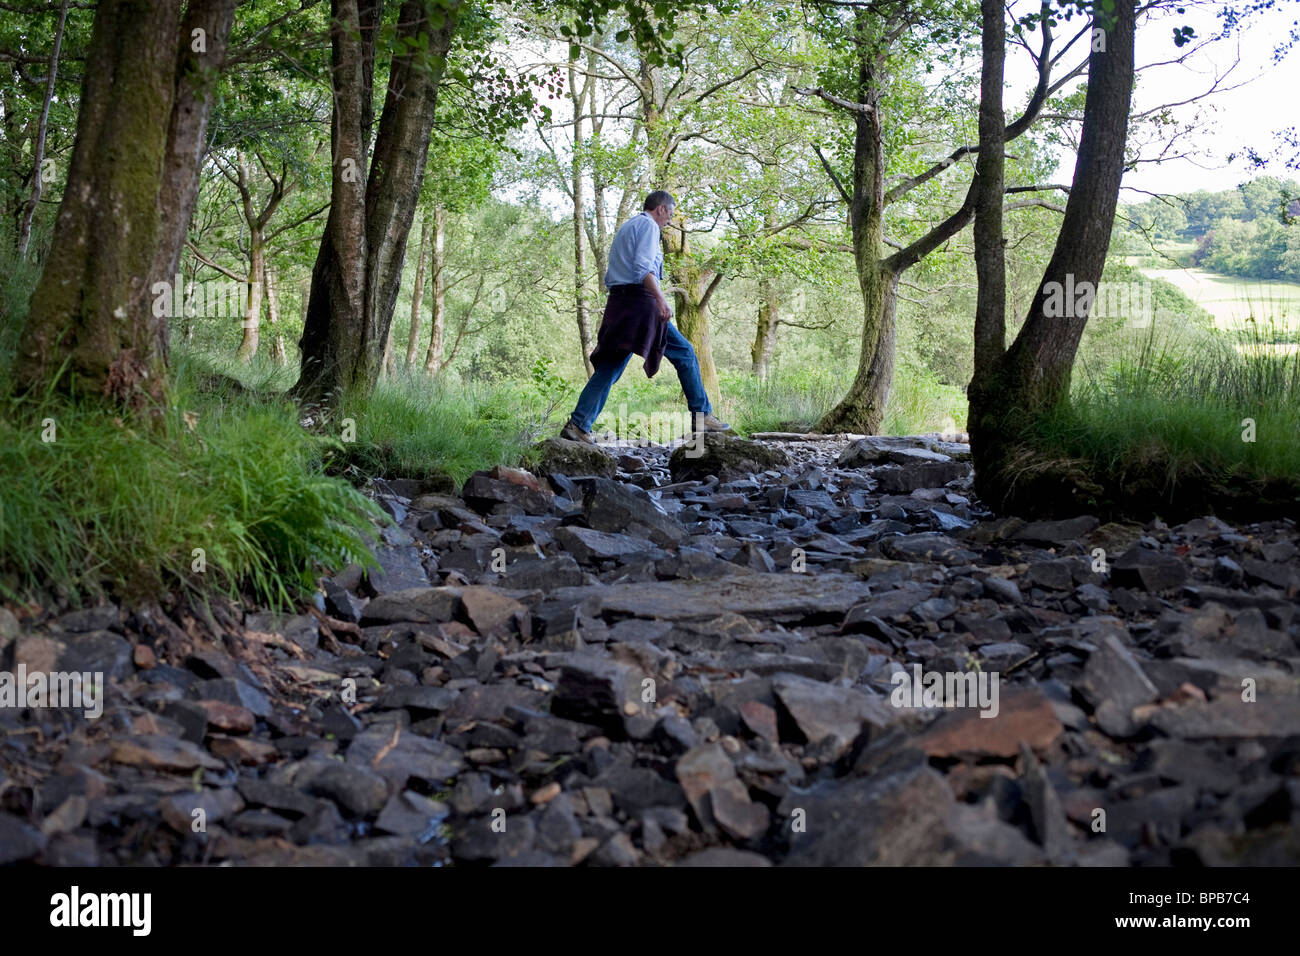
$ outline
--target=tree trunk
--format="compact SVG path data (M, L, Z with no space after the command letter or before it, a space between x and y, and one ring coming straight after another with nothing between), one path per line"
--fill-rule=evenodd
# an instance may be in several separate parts
M423 180L441 76L457 24L461 0L430 4L428 0L405 0L399 13L398 38L428 47L418 60L415 54L400 54L393 58L384 108L380 119L366 196L368 255L366 275L367 295L366 325L370 337L383 344L388 338L401 278L407 242ZM438 10L442 22L435 28L429 20L429 7Z
M883 422L894 368L894 332L898 282L902 274L968 225L975 215L978 182L971 183L961 207L905 247L883 258L882 216L884 207L907 193L884 192L882 172L884 165L879 110L886 84L885 66L888 47L875 50L872 41L894 28L887 23L883 27L862 7L854 12L858 55L857 100L853 110L855 129L853 181L849 213L857 271L863 292L864 321L858 370L848 395L816 425L816 431L877 432ZM1017 138L1034 124L1050 91L1051 64L1049 34L1044 28L1038 84L1021 117L1003 128L1004 143ZM934 167L930 176L951 164L951 159Z
M160 408L166 392L167 315L155 316L149 276L162 228L161 206L173 198L161 195L169 129L157 119L171 114L177 90L176 57L181 10L172 0L100 0L95 17L81 97L76 141L46 267L36 288L14 368L15 387L22 392L50 387L102 395L129 408Z
M151 282L174 282L198 195L202 161L207 148L207 129L211 106L225 61L236 0L191 0L181 26L176 63L176 94L171 110L160 194L166 198L161 212L162 224L150 271Z
M282 328L280 324L280 310L278 281L274 269L268 266L264 272L264 284L267 307L268 325L274 334L274 338L271 345L271 358L275 365L282 366L287 362L286 350Z
M365 95L369 85L363 75L364 62L357 0L332 0L331 24L333 108L331 144L332 171L330 211L314 268L301 341L301 372L293 393L305 405L328 405L357 377L364 344L365 272L366 257L365 150L362 121Z
M982 67L979 118L979 152L976 165L977 198L974 231L977 298L974 332L974 376L968 388L968 430L972 438L972 457L978 473L991 471L995 464L985 457L992 446L985 416L1001 404L988 390L998 385L998 367L1005 350L1006 279L1005 274L1005 242L1003 232L1004 144L1003 92L1005 56L1005 24L1002 0L982 0Z
M881 89L868 39L870 20L864 11L855 11L855 27L859 39L857 97L859 108L854 114L855 130L852 191L849 215L856 270L863 299L864 318L858 371L846 397L815 426L815 431L823 433L846 432L873 434L878 432L883 422L892 380L894 333L898 273L881 264L883 247L884 163L879 109Z
M425 361L425 372L436 376L443 368L443 344L445 321L444 243L446 210L439 206L434 209L430 264L431 294L431 335Z
M841 432L877 434L884 422L895 364L896 313L898 274L876 263L859 276L864 305L864 321L858 371L847 395L813 430L825 434Z
M33 218L42 194L42 169L50 106L53 98L60 51L70 0L62 0L59 12L46 79L46 83L33 151L33 178L31 192L22 209L16 245L19 258L26 258Z
M197 260L191 260L195 264L182 275L183 287L184 291L182 309L182 335L187 345L192 342L195 324L196 310L194 301L196 286Z
M971 391L972 451L976 464L976 490L991 506L1013 510L1040 508L1041 481L1021 481L1014 462L1032 421L1068 399L1073 363L1092 303L1090 296L1061 304L1063 289L1095 290L1105 264L1124 166L1126 137L1134 74L1135 0L1117 0L1110 22L1094 17L1094 25L1104 28L1104 43L1095 43L1090 56L1083 125L1072 185L1057 242L1024 323L1011 347L1003 354L996 354L998 329L991 299L996 293L996 276L989 286L979 317L985 319L977 339L977 381ZM992 271L996 263L987 263L982 269Z
M405 363L408 369L414 366L417 353L420 335L425 277L425 259L431 236L431 213L426 212L422 224L420 242L410 316L410 325Z
M675 303L674 320L679 330L695 348L702 381L712 406L717 407L721 401L717 372L712 353L708 314L708 302L722 275L700 265L692 257L684 227L670 223L662 232L671 277L676 290L673 294Z
M701 379L713 407L719 406L720 392L716 368L712 356L710 330L708 320L708 294L710 290L707 275L694 265L683 265L677 273L678 285L681 290L674 293L675 307L674 319L680 331L694 347L700 370Z
M773 349L780 308L779 293L775 281L765 276L759 283L759 297L758 318L755 338L751 349L752 373L762 381L766 380L769 365Z
M391 335L385 340L383 355L381 365L381 377L385 379L391 378L395 372L394 364L393 343Z
M439 8L440 24L435 28L428 19L426 0L406 0L399 11L397 30L399 50L390 67L388 88L366 186L344 180L343 162L357 156L364 163L363 122L363 91L368 87L356 0L334 0L335 171L330 220L314 272L312 295L302 341L302 372L293 392L304 404L329 405L347 390L369 393L377 380L388 341L409 231L422 182L439 83L457 23L461 0L452 0ZM340 199L347 208L337 221L334 213Z
M1004 359L1009 384L1014 384L1016 398L1032 411L1048 409L1068 395L1074 359L1090 308L1086 302L1063 317L1052 315L1047 306L1053 287L1065 287L1072 275L1074 288L1096 288L1104 269L1124 166L1124 154L1134 72L1134 0L1117 0L1114 21L1105 32L1105 50L1095 49L1090 56L1083 125L1073 181L1056 245L1025 322Z
M595 371L590 358L592 347L590 335L585 288L586 263L584 238L585 208L581 157L580 152L583 135L583 100L589 91L590 79L580 92L576 85L575 59L571 57L569 62L568 79L574 113L573 137L574 141L571 159L571 180L574 256L574 280L575 312L579 335L580 350L588 377Z
M248 273L245 284L246 296L246 306L243 318L241 343L236 356L243 362L250 362L255 355L259 344L262 297L265 275L264 241L259 231L253 231L250 235L250 249Z

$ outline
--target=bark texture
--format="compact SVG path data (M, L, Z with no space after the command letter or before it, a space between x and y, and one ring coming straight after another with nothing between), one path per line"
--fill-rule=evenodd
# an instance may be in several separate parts
M346 391L369 392L377 381L389 338L408 237L423 177L439 84L457 24L460 2L436 3L431 0L406 0L400 9L396 31L401 52L394 56L368 177L351 182L345 174L349 159L354 171L365 165L365 120L373 63L373 45L367 50L357 0L334 0L333 56L335 89L332 196L334 203L313 274L311 298L301 344L303 365L294 393L306 405L333 405Z

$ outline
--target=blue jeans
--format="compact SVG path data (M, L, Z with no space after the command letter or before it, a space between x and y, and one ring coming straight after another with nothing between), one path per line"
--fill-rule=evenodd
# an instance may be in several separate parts
M670 321L667 328L664 356L676 369L690 412L706 414L711 413L711 406L701 379L698 361L693 347ZM629 353L621 361L596 365L580 396L570 421L583 432L589 432L603 409L613 385L621 376L634 353Z

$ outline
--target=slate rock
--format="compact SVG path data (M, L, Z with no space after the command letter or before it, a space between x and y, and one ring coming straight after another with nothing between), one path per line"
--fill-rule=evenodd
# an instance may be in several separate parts
M226 820L243 810L246 802L235 789L226 788L222 789L206 788L199 792L187 791L163 797L159 802L158 811L163 821L179 834L186 835L196 832L193 828L200 819L207 828ZM201 815L195 813L199 810L203 811Z
M779 816L789 821L796 810L803 811L807 830L791 837L791 849L782 866L884 866L951 865L956 859L948 824L956 805L951 791L940 775L926 766L915 766L908 771L882 776L837 781L812 792L786 795L777 810Z
M319 625L316 618L307 614L295 615L265 612L245 615L244 624L250 630L281 635L303 648L314 649L319 645ZM359 618L359 609L361 601L326 578L323 583L326 594L326 610L338 619L356 622ZM331 611L330 593L332 589L346 595L356 611L349 616L348 608L335 605Z
M257 717L264 718L271 716L273 709L270 700L259 690L240 680L232 678L221 678L197 682L194 686L197 696L202 699L216 701L242 707Z
M1152 725L1170 737L1192 739L1214 738L1223 739L1237 739L1263 737L1282 737L1294 735L1300 727L1300 696L1267 696L1260 694L1255 702L1243 702L1239 696L1223 696L1208 702L1195 702L1156 708L1150 719Z
M1134 708L1155 700L1159 691L1148 678L1132 653L1115 634L1107 634L1102 638L1097 650L1089 656L1083 675L1077 686L1084 698L1094 709L1096 719L1103 730L1112 736L1127 737L1136 732L1138 725L1131 716Z
M1022 604L1024 599L1019 587L1013 580L996 576L989 576L982 581L986 593L994 599L1004 603L1016 605Z
M549 489L538 484L532 485L505 477L495 478L484 470L473 474L466 482L462 490L462 496L467 504L483 513L498 504L509 504L521 508L525 514L542 515L551 512L554 495Z
M1010 535L1010 539L1050 547L1060 547L1087 536L1099 526L1100 522L1098 518L1087 514L1076 518L1061 520L1031 521Z
M769 553L759 544L755 542L746 542L731 559L732 563L759 572L775 572L775 564Z
M384 691L375 706L379 710L404 708L410 712L415 721L444 711L449 708L458 697L458 692L445 687L431 686L410 686L406 687L391 687Z
M412 790L405 790L393 795L384 806L375 822L375 830L397 835L420 838L431 835L438 825L447 817L449 810L446 805Z
M555 541L566 551L580 562L588 563L625 558L630 555L658 551L657 547L646 539L574 526L563 526L555 529Z
M1247 581L1253 584L1263 584L1286 592L1300 584L1300 573L1285 564L1246 557L1242 559L1241 564Z
M934 533L923 533L885 538L880 542L880 550L886 557L902 561L934 561L948 566L967 565L975 564L979 556L966 548L959 542L945 535Z
M956 710L936 720L916 741L916 745L931 757L987 756L1008 758L1018 756L1022 742L1039 752L1054 744L1064 729L1050 701L1038 688L999 691L998 711L995 717L983 717L980 709L965 708Z
M0 866L27 860L40 854L47 844L47 839L40 831L14 816L0 811Z
M748 441L726 434L714 432L700 432L673 452L668 463L673 482L701 480L716 476L721 482L744 478L750 475L786 465L789 458L780 449L757 442Z
M133 671L132 648L129 642L119 635L105 630L94 630L82 633L69 633L61 637L64 646L58 660L58 666L60 670L82 673L103 673L106 680L114 678L120 679Z
M1026 579L1031 585L1050 590L1065 591L1072 590L1074 586L1071 564L1065 560L1048 560L1031 564L1026 574Z
M1022 769L1021 784L1029 810L1034 831L1048 858L1054 864L1066 864L1074 861L1076 855L1072 829L1062 808L1060 799L1042 764L1037 759L1030 748L1021 743L1021 763Z
M120 622L120 612L118 606L106 604L75 610L61 615L51 622L55 629L67 632L85 632L111 630L118 627Z
M377 596L398 593L411 589L427 588L430 582L422 562L418 550L409 546L374 548L374 556L380 566L379 570L369 570L367 577L369 586Z
M310 814L316 809L318 801L293 787L245 776L237 782L236 786L248 806L265 807L293 820L299 819Z
M627 813L634 814L652 807L686 807L687 801L684 792L679 784L662 776L655 770L648 767L633 767L623 763L615 763L602 770L593 780L594 787L607 791L614 806ZM588 790L589 803L592 798Z
M941 488L950 482L968 476L971 470L969 464L947 461L917 461L902 465L884 465L874 472L878 491L889 494L909 494L922 488Z
M839 468L859 468L891 461L891 454L897 452L906 453L920 448L915 439L905 437L883 436L868 436L853 441L840 452L836 463Z
M370 601L362 611L361 625L371 625L403 622L424 623L444 623L452 620L461 607L461 589L452 587L418 587L384 594Z
M682 541L687 533L681 524L658 508L645 491L634 486L622 484L607 478L584 479L582 507L584 518L589 527L598 531L629 534L637 537L644 531L655 544L662 546L674 545Z
M530 618L526 607L518 601L490 587L472 586L462 589L460 597L463 612L479 635L486 638L500 638L521 630L527 638Z
M834 746L843 752L867 725L883 728L899 717L882 699L869 697L858 691L791 675L781 675L773 678L772 688L782 707L809 743L816 744L827 738L836 738Z
M555 715L576 721L594 724L621 735L624 718L642 712L642 682L646 677L641 670L596 653L574 652L554 656L553 663L561 669L552 699L551 710Z
M1183 561L1173 555L1138 545L1125 552L1111 564L1111 581L1117 587L1135 588L1154 593L1168 592L1182 585L1187 578L1187 568Z
M712 830L715 823L712 795L726 784L738 782L733 764L721 746L714 743L695 747L683 754L676 762L674 772L696 817L706 830ZM750 819L750 812L745 805L750 803L747 792L741 784L740 793L733 795L727 808L734 821L739 819L743 830L757 823L757 818ZM767 825L765 810L761 827L753 832L758 832Z
M421 790L428 790L455 776L465 765L464 757L460 752L445 743L420 736L408 730L394 734L394 728L384 724L375 724L358 733L351 742L345 756L347 764L375 771L387 780L394 790L407 788L410 780L415 780Z
M532 850L536 839L536 826L530 815L507 815L503 817L495 815L473 819L458 827L451 843L452 856L459 862L472 863L492 863L503 860L520 857Z
M535 446L534 455L536 470L542 474L556 474L570 476L599 476L613 478L618 471L618 464L612 456L596 446L561 438L550 438Z
M209 756L193 743L178 738L149 734L139 734L128 737L120 737L111 742L111 758L114 762L140 768L182 772L191 772L197 769L222 769L223 765Z
M309 787L309 792L333 800L348 814L355 817L367 817L380 811L388 800L389 788L383 777L363 767L330 761L330 765L314 776Z
M509 565L499 579L502 586L510 589L550 591L554 588L580 586L587 580L582 570L570 554L560 554L553 557L535 560L521 560Z

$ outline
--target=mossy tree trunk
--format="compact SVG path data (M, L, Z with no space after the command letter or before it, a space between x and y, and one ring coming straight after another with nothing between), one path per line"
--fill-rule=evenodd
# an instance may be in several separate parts
M279 289L278 280L275 270L268 266L264 274L264 280L268 325L274 337L271 342L271 358L275 365L284 366L287 360L286 349L280 318Z
M720 398L719 382L712 352L708 308L711 297L724 276L694 259L684 226L678 223L669 223L662 233L663 242L667 253L666 262L674 288L674 321L695 350L702 382L712 405L717 408Z
M102 0L96 11L82 90L75 145L49 255L34 295L13 371L15 388L23 393L51 389L103 396L128 408L160 410L166 394L169 316L154 314L154 282L174 282L180 247L175 221L183 217L186 194L197 187L199 154L182 148L196 127L205 126L210 100L195 93L206 88L221 68L233 0L196 0L184 9L174 0ZM181 30L203 22L202 44ZM165 274L155 270L164 255L171 266Z
M1068 399L1073 364L1089 312L1087 300L1077 300L1063 317L1047 307L1048 298L1071 282L1076 289L1096 288L1105 264L1125 161L1125 146L1134 75L1135 0L1116 0L1112 16L1096 15L1093 26L1103 31L1090 53L1083 125L1072 185L1058 239L1025 321L1011 346L1004 351L1005 276L1000 251L1002 206L990 196L1001 176L999 142L981 113L981 159L985 193L979 202L982 223L977 240L978 289L975 376L971 384L969 421L977 491L989 505L1011 511L1036 510L1033 498L1042 492L1035 481L1022 481L1015 464L1025 445L1026 432L1037 418ZM987 47L1000 41L986 37L986 74L981 85L991 100L994 82L1000 91L1001 78L988 75ZM1001 24L1001 5L984 0L987 30L995 7ZM987 135L989 147L986 153L982 139Z
M373 32L367 42L357 0L333 0L334 118L332 202L330 219L313 274L312 292L302 339L302 365L294 395L306 405L331 405L348 390L366 394L376 385L389 337L408 237L422 183L440 81L457 24L462 0L405 0L399 12L396 30L399 53L394 56L368 177L355 174L365 163L365 115L373 68Z
M775 337L780 314L780 301L776 282L768 276L759 281L759 301L757 313L757 324L754 341L751 349L752 373L761 381L766 379L769 365L775 342Z
M971 182L961 207L908 245L884 256L883 210L979 148L964 145L920 173L885 189L883 182L884 157L880 107L890 79L886 69L892 41L901 34L903 23L898 13L883 18L859 7L854 12L854 40L856 48L855 100L848 101L819 90L814 91L833 106L852 115L854 126L854 151L851 183L846 189L836 176L835 182L849 208L849 224L863 302L864 318L857 372L847 395L814 426L817 432L877 433L884 420L895 367L895 331L898 283L905 272L967 226L974 219L978 179ZM1004 142L1015 139L1034 124L1048 95L1071 76L1052 82L1051 29L1040 25L1041 43L1037 84L1022 115L1003 129Z
M884 83L883 59L872 44L877 30L873 19L860 10L854 15L857 50L856 100L851 106L854 129L854 151L848 216L855 262L863 304L863 324L859 353L859 368L848 393L814 428L822 433L845 432L876 433L883 421L892 379L897 272L882 264L884 193L884 160L879 106Z

